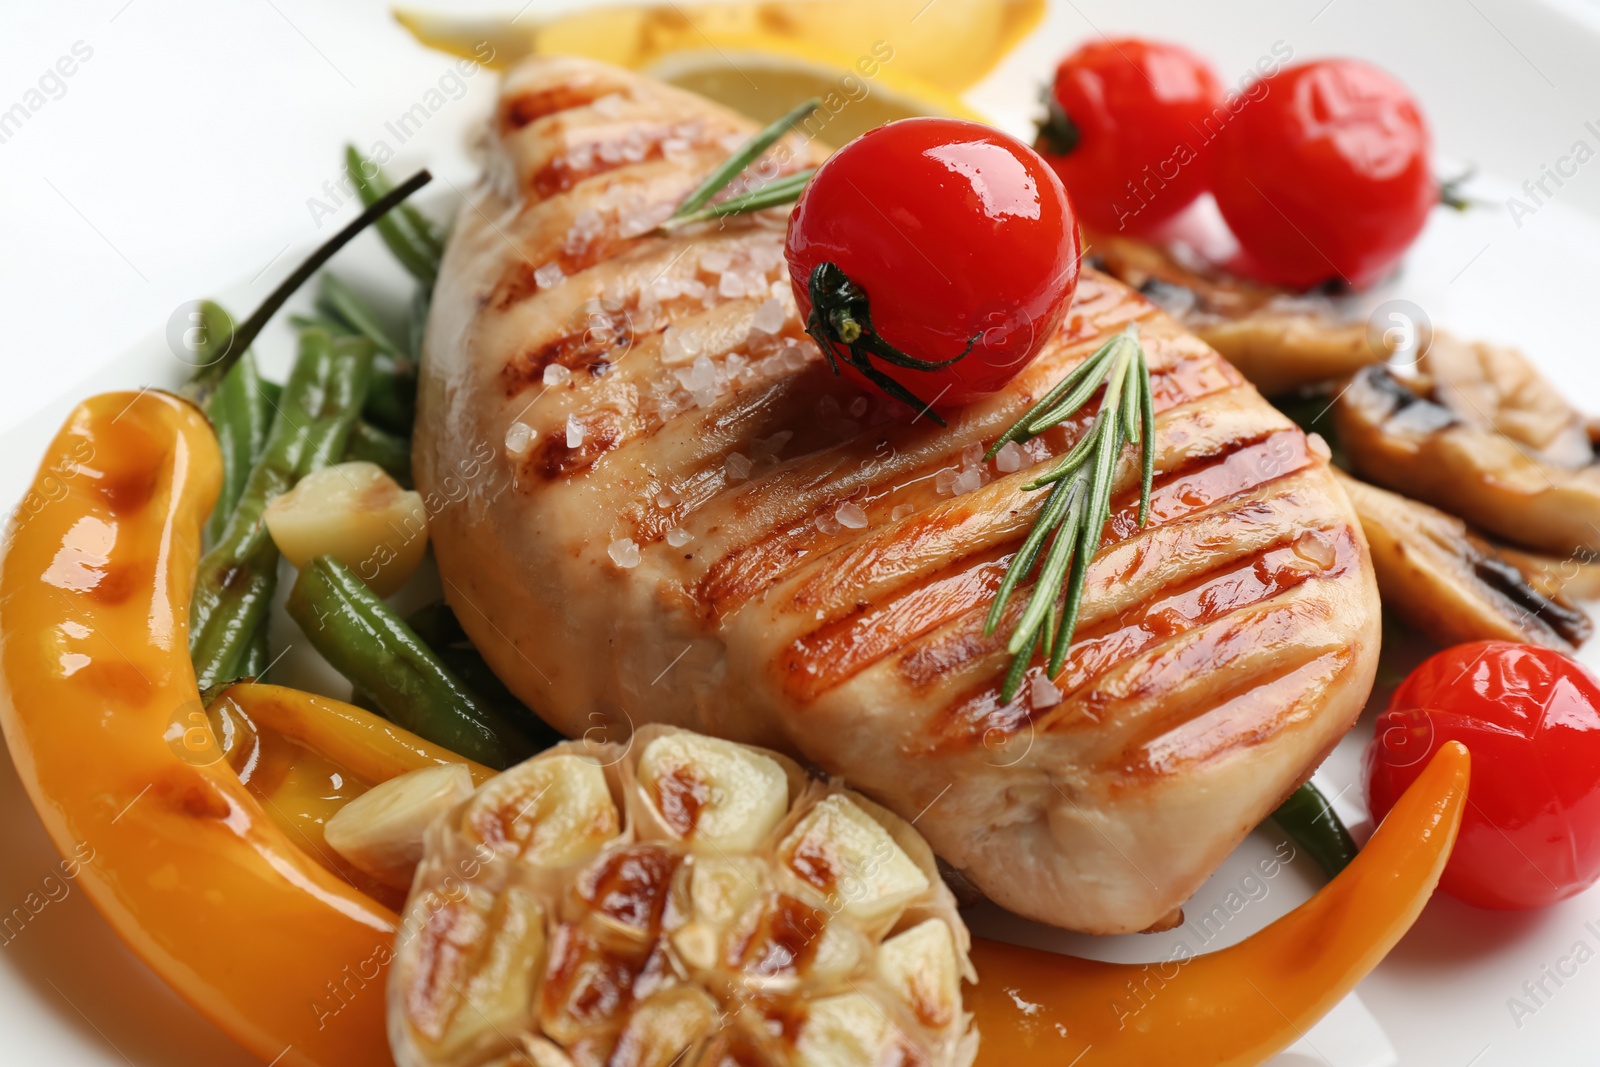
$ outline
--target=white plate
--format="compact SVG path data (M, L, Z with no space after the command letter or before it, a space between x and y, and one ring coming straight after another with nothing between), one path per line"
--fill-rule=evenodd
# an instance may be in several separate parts
M1473 160L1487 173L1470 192L1500 205L1519 190L1582 139L1600 150L1600 72L1600 9L1588 3L1513 6L1506 0L1305 0L1218 4L1063 2L1037 34L969 98L1017 133L1027 132L1038 82L1067 47L1099 30L1163 35L1209 53L1229 80L1282 40L1301 58L1338 53L1364 55L1396 72L1424 100L1445 162ZM1466 1067L1593 1064L1600 1058L1591 1020L1600 996L1600 962L1591 961L1557 983L1548 975L1581 944L1600 952L1600 890L1553 907L1521 914L1485 913L1440 897L1358 993L1274 1064L1377 1067L1388 1063ZM1600 164L1583 168L1517 226L1503 207L1462 216L1438 211L1400 278L1372 298L1402 296L1423 308L1437 326L1522 345L1585 408L1595 411L1600 369L1587 321L1600 277ZM14 935L0 932L0 1062L88 1067L179 1063L242 1064L253 1062L177 999L120 945L79 892L72 887ZM19 499L47 442L76 398L102 389L175 384L181 372L163 337L173 300L132 288L112 294L127 314L113 324L83 320L83 289L58 280L100 271L110 252L90 235L71 249L41 239L7 248L7 322L30 343L0 352L12 424L0 438L0 501ZM314 239L301 218L268 234L253 216L208 236L191 228L164 246L167 256L201 241L206 259L226 258L215 279L252 278L235 286L204 284L235 309L249 308ZM0 761L0 914L43 898L56 858L7 761ZM247 197L270 198L272 186L249 177L250 167L286 150L313 159L301 173L331 174L339 142L322 99L287 100L287 118L316 133L315 145L278 136L256 148L243 130L226 168ZM1110 960L1166 958L1178 938L1197 948L1205 938L1192 926L1164 935L1096 939L1025 928L1005 916L983 915L978 929ZM74 330L145 338L54 402L43 400L68 377L40 375L41 339L59 337L63 320ZM1269 882L1205 947L1232 943L1308 898L1322 879L1303 859ZM133 100L148 100L156 129L226 112L243 98L244 86L215 83L174 120L164 82L137 66L123 70ZM1350 820L1360 821L1359 753L1368 727L1364 722L1319 772L1318 781ZM336 262L340 271L377 292L400 291L401 278L374 237L358 239ZM478 106L464 106L404 161L427 161L458 181L468 173L458 129ZM1188 910L1201 915L1222 899L1278 838L1259 830L1199 893ZM311 28L341 41L381 23L377 4L362 0ZM349 105L369 117L407 106L418 87L389 83ZM118 162L197 183L195 161L152 154ZM258 345L272 373L282 374L291 335L281 320ZM425 80L437 65L385 31L371 34ZM0 206L0 232L20 232L37 204L14 200ZM126 206L90 227L122 233L140 222ZM290 65L264 91L285 93L307 73ZM299 38L280 37L270 44L301 61ZM273 78L274 64L254 56L251 76ZM55 27L43 53L77 30ZM293 246L263 271L268 254L287 243ZM94 178L78 176L73 189L96 189ZM285 3L299 23L312 15ZM1583 658L1600 666L1600 647ZM1533 1011L1513 1014L1512 998Z

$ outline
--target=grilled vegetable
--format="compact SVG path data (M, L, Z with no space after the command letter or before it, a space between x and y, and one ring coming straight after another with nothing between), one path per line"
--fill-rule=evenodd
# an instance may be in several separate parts
M528 741L442 664L402 619L377 597L352 571L326 555L312 560L302 569L288 596L287 610L320 653L381 709L384 715L417 734L473 760L499 769L511 765L532 751Z
M784 756L663 726L649 726L624 744L565 743L500 775L430 827L399 939L389 991L391 1044L401 1067L464 1067L492 1064L574 1065L783 1064L798 1067L863 1067L894 1062L963 1067L971 1062L977 1039L960 998L970 940L926 845L909 824L836 784L810 779Z
M1600 552L1600 465L1596 464L1579 416L1517 351L1485 344L1469 344L1439 334L1419 365L1423 374L1411 387L1382 366L1360 371L1334 406L1334 421L1343 446L1357 472L1366 479L1442 509L1518 546L1556 554Z
M357 998L331 1018L312 1010L322 982L389 950L395 915L330 872L279 828L214 747L186 648L184 621L205 521L220 485L220 459L213 434L196 408L164 393L148 391L97 395L77 407L48 449L34 495L56 488L42 507L20 510L0 568L0 720L19 773L55 844L65 856L91 844L95 862L82 865L77 883L133 951L195 1007L265 1062L280 1056L279 1067L385 1067L379 996ZM71 468L75 476L52 483L55 470Z
M1387 356L1395 336L1386 333L1371 341L1364 321L1348 317L1335 298L1320 293L1298 294L1181 262L1164 249L1134 238L1093 231L1085 235L1091 260L1162 307L1235 365L1263 394L1272 397L1348 375Z
M1570 653L1592 634L1592 623L1585 613L1559 592L1550 597L1536 589L1516 566L1454 516L1342 475L1340 479L1360 519L1369 545L1383 603L1417 629L1444 646L1489 639L1536 644Z
M425 555L428 538L427 516L420 495L403 489L381 468L369 462L343 462L309 474L268 504L262 517L279 551L298 569L317 556L330 556L356 573L380 598L394 593L409 578Z
M190 612L189 646L202 689L239 676L250 643L266 616L276 584L278 552L261 519L272 498L288 490L302 477L335 461L341 456L365 394L371 362L371 344L359 338L336 338L322 330L302 331L297 357L279 404L279 415L217 544L201 559Z

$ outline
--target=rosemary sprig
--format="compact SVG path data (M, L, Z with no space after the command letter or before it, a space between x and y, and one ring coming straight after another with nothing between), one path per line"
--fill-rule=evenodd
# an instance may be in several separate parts
M821 103L820 98L813 98L801 104L762 130L710 174L684 200L660 228L666 230L711 216L690 220L688 216L695 214L803 118L814 111ZM789 201L779 200L773 203L746 207L741 210L751 211ZM789 199L797 199L800 191L796 186ZM731 209L716 214L737 213Z
M1060 673L1076 627L1087 573L1110 513L1110 497L1116 466L1126 443L1141 445L1140 526L1147 522L1154 469L1154 414L1148 366L1135 323L1130 323L1052 388L990 447L985 459L993 458L1006 443L1030 439L1074 416L1103 385L1104 394L1094 421L1076 445L1023 487L1029 491L1049 487L1049 494L1026 539L1008 567L985 622L985 636L995 632L1018 583L1038 566L1037 582L1006 646L1013 659L1002 686L1002 700L1013 700L1036 650L1043 646L1049 678Z

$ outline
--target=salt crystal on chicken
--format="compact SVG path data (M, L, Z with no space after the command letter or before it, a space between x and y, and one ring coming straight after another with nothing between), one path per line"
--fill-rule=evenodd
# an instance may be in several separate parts
M716 367L707 355L701 354L695 358L690 366L677 368L674 373L683 388L691 392L697 392L709 389L714 391L716 386ZM673 328L669 327L668 333L671 333Z
M848 501L839 505L834 514L835 519L844 527L852 529L864 529L868 524L868 517L864 510L856 504Z
M752 468L752 459L738 452L728 453L725 459L725 471L727 478L731 481L740 481L748 478Z
M567 383L571 377L571 371L566 367L556 362L545 366L542 377L543 384L548 387L556 387Z
M508 452L513 455L522 455L528 450L537 435L537 431L529 425L520 421L515 421L510 426L505 434L504 443Z
M787 313L781 302L773 298L768 298L758 306L752 318L751 325L752 329L768 335L778 335L787 319Z
M732 262L733 255L727 248L710 248L700 256L700 266L709 273L720 274L727 270Z
M963 467L974 468L984 463L985 447L980 443L974 442L967 445L962 449L961 458Z
M940 495L950 495L955 492L954 488L959 472L954 468L946 468L937 472L934 481L935 490Z
M785 348L781 353L786 369L790 371L796 371L804 368L808 361L806 354L799 346L792 345Z
M1012 440L1002 446L998 451L995 457L995 463L998 470L1003 473L1012 473L1022 469L1028 458L1026 452Z
M839 533L842 528L835 516L827 512L821 512L815 518L812 523L818 531L829 536Z
M670 364L686 363L693 360L698 368L699 362L695 358L700 352L702 345L702 337L694 330L686 330L675 325L669 325L662 335L662 354L665 361ZM681 369L677 374L686 389L692 389L700 387L685 379ZM698 359L707 359L702 354ZM708 359L705 366L711 366Z
M753 443L753 451L758 457L777 456L794 436L793 430L782 430L765 439L756 439Z
M586 435L585 425L574 414L569 414L566 425L566 443L569 448L574 449L582 446Z
M969 468L961 472L952 480L952 491L954 495L961 495L975 491L983 486L983 472L979 469Z
M534 270L534 280L537 287L541 289L548 289L560 284L566 276L558 263L550 262Z
M654 501L656 507L663 510L668 510L681 502L681 497L674 491L667 489L663 489L656 494Z
M891 519L898 522L910 517L915 511L914 506L909 504L899 504L891 511Z
M1063 696L1062 692L1044 674L1034 675L1030 685L1029 697L1032 708L1039 709L1056 706L1061 703Z
M630 538L622 538L611 542L608 546L608 555L617 566L624 569L631 569L638 566L641 560L641 554L640 549L636 542Z
M601 97L595 100L592 105L593 109L599 114L608 118L616 118L623 114L626 108L626 98L623 94L614 92Z
M687 531L680 527L676 527L666 532L665 539L668 545L675 548L681 547L687 544L692 539L692 535Z
M747 293L749 289L745 274L730 270L721 274L718 286L719 295L731 299L741 297Z

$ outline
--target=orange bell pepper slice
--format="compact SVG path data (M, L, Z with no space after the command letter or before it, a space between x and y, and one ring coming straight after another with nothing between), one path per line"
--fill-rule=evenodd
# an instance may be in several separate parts
M967 992L981 1035L976 1067L1015 1067L1019 1064L1115 1063L1120 1066L1246 1067L1259 1064L1289 1045L1344 997L1387 953L1414 922L1435 887L1455 841L1467 792L1470 758L1462 744L1444 745L1350 865L1309 901L1241 943L1204 955L1163 964L1127 965L1084 960L980 939L973 943L972 960L982 980Z
M314 862L267 816L213 744L196 751L183 740L193 729L208 730L186 644L188 608L204 522L219 490L220 460L214 436L201 412L174 396L148 391L99 395L78 406L55 439L17 516L0 569L0 722L24 785L61 854L94 849L78 878L91 900L133 951L194 1006L253 1053L282 1067L388 1067L383 979L397 916Z

